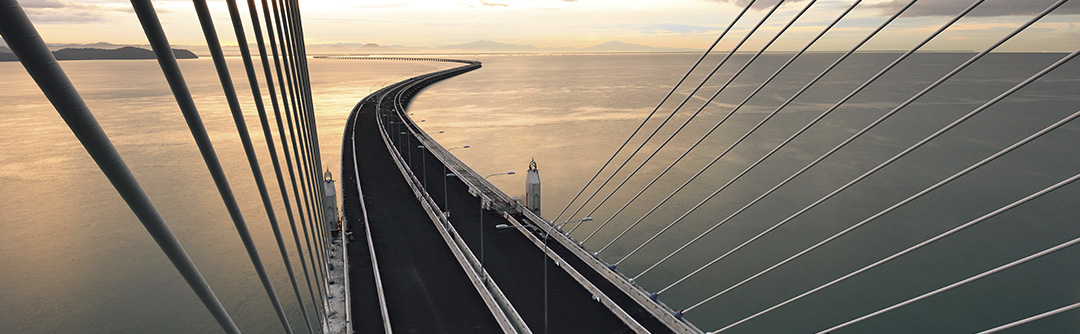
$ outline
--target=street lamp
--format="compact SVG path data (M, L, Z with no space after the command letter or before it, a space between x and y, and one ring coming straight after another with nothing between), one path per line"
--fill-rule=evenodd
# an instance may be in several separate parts
M447 184L448 182L446 177L456 177L456 175L452 173L447 173L446 163L442 163L444 171L443 170L444 178L444 211L449 209L448 205ZM457 147L447 148L446 151L449 151L457 149L467 149L471 147L468 145L467 145ZM442 133L442 131L439 132Z
M447 182L447 177L454 177L458 176L452 173L444 173L444 205L443 212L448 224L449 215L448 198L447 186L448 180ZM445 172L445 164L444 166L444 172Z
M423 186L426 192L427 181L426 183L426 155L423 150L426 148L422 145L418 145L417 148L421 150L419 151L422 156L422 160Z
M551 224L549 228L545 232L543 243L544 245L543 262L544 282L544 334L548 333L548 278L547 269L548 247L547 245L551 230L570 223L582 223L594 220L590 217L583 217L581 219L563 222L556 224Z
M411 147L407 147L408 164L409 169L413 168L412 167L411 160ZM401 131L400 133L405 140L407 140L406 133L405 131ZM409 141L410 143L412 142L410 141Z
M484 277L484 235L483 231L484 199L483 195L481 193L480 200L480 242L481 274L486 283L486 277ZM486 181L489 177L505 175L514 175L515 173L513 170L508 172L500 173L496 173L483 177Z
M387 135L391 132L396 132L397 130L397 122L392 120L390 117L391 120L388 121L387 126ZM391 141L393 141L396 146L400 146L400 137L396 138L391 137Z

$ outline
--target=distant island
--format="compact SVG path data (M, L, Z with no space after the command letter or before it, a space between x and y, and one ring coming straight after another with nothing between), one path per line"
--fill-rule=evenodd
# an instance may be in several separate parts
M115 49L87 48L65 48L53 52L54 56L57 60L86 60L109 59L156 59L155 54L150 50L142 48L128 46ZM198 59L197 55L190 51L182 49L173 49L175 55L177 59ZM17 58L8 48L0 47L0 61L17 61Z

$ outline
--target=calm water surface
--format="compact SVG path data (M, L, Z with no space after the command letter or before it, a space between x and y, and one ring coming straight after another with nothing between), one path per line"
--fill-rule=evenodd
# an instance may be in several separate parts
M7 272L0 280L0 332L165 333L215 332L217 327L19 65L0 62L0 104L6 112L0 130L0 265ZM492 180L512 197L524 194L524 171L530 159L538 161L544 186L543 215L552 220L683 74L696 55L484 56L482 69L433 85L417 97L409 112L446 147L471 145L453 152L481 174L515 170L520 174ZM154 61L71 61L62 63L103 126L242 330L254 333L277 332L277 322L157 66ZM674 308L685 308L917 192L1077 110L1080 100L1080 65L1069 64L758 241L667 291L661 298ZM780 269L697 308L686 316L705 331L722 327L1064 179L1080 171L1080 126L1071 124ZM741 333L798 332L823 329L1080 236L1079 185L1072 185L891 263L735 328ZM654 292L783 219L1060 58L1057 54L995 54L980 62L636 281ZM620 271L633 276L727 216L968 58L968 54L916 55L837 110L815 127L619 265ZM973 332L1080 300L1080 249L1070 249L851 327L854 333ZM616 262L856 87L897 55L867 54L855 56L717 162L697 180L599 254L605 261ZM840 55L822 52L805 56L728 120L644 194L584 244L598 251L747 131ZM303 326L256 192L209 59L180 62L293 325ZM341 128L352 106L374 89L405 77L451 66L443 63L353 61L314 59L310 61L324 167L338 170ZM790 55L770 54L757 61L601 207L595 205L657 146L650 143L577 215L597 218L572 234L582 241L725 115ZM663 128L653 142L664 140L748 58L738 55ZM1016 332L1080 332L1080 314L1072 312L1023 327ZM250 99L240 94L265 173L271 170ZM690 91L679 90L642 129L649 134ZM231 63L239 92L247 90L238 59Z
M0 126L0 200L0 250L0 315L0 333L215 333L220 329L97 168L17 61L0 63L0 104L6 112ZM155 60L133 61L65 61L63 66L97 118L241 330L251 333L281 332L279 324ZM235 129L210 58L180 61L186 78L260 252L296 331L304 326ZM339 169L341 135L346 117L357 101L385 83L449 66L441 63L314 61L311 65L318 120L324 165L336 173ZM264 173L273 172L239 58L229 61ZM271 190L281 223L286 221L275 185ZM299 268L294 248L289 247L294 267Z

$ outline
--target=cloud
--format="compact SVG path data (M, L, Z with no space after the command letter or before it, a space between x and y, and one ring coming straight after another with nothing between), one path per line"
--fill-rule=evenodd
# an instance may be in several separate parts
M977 17L989 17L1027 15L1038 13L1049 7L1055 1L1045 0L1025 0L1023 1L1004 1L983 3L967 15ZM918 2L905 12L904 16L954 16L972 4L973 0L937 0ZM893 0L882 3L869 5L866 7L879 9L882 15L891 15L907 4L909 0ZM1063 6L1054 11L1054 14L1080 14L1080 6Z
M352 8L363 9L391 9L404 8L410 6L406 3L390 3L386 4L382 4L360 5L353 5Z
M509 7L509 5L508 4L500 3L489 2L483 1L482 0L480 1L483 6L490 7Z
M71 6L72 4L63 2L56 0L25 0L20 2L20 4L24 9L57 8L63 8Z
M103 22L108 21L102 16L94 13L82 12L75 12L71 13L59 13L27 14L32 18L33 22L40 23L80 23Z
M775 5L779 0L758 0L753 4L753 9L762 9L771 7ZM705 0L711 2L732 4L739 7L744 7L752 1L750 0ZM795 3L804 1L806 0L789 0L784 3Z
M1051 34L1054 34L1066 36L1080 36L1080 28L1076 24L1072 22L1068 22L1059 28L1052 31Z
M35 22L44 23L76 23L99 22L110 21L106 18L112 13L120 12L133 13L133 10L121 4L86 4L72 1L62 0L24 0L19 3L26 11L27 15Z

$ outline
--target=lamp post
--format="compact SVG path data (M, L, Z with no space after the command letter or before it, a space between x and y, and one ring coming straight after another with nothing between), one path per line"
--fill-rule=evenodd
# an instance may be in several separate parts
M402 122L400 119L396 119L392 113L391 116L391 120L393 120L394 126L394 127L393 131L401 133Z
M583 223L594 220L590 217L584 217L577 220L568 221L556 224L552 224L545 232L543 243L544 244L543 263L543 274L544 278L543 282L544 290L544 334L548 333L548 278L547 270L548 246L548 240L551 230L564 225L577 222Z
M444 201L443 214L445 219L448 224L449 222L449 216L448 199L447 186L446 188L447 181L447 177L456 177L457 175L450 173L444 173ZM444 170L445 172L445 165Z
M480 240L480 247L481 269L481 276L486 283L486 278L484 268L484 230L483 226L484 204L484 197L481 193L480 198ZM483 178L486 180L490 177L494 176L509 175L514 175L515 173L513 170L508 172L491 174Z
M412 167L411 160L411 147L407 147L407 153L409 169L413 168ZM405 131L401 131L400 133L405 140L407 140L406 133ZM405 143L408 144L412 143L411 142L410 140L409 143Z
M447 177L452 177L457 176L452 173L447 173L446 164L444 161L443 165L444 183L444 211L448 210L447 182L448 184ZM467 149L471 147L468 145L467 145L457 147L447 148L446 151L449 151L457 149ZM442 131L439 132L442 133Z
M424 151L425 150L425 146L421 145L417 146L422 157L422 167L423 181L423 185L426 191L427 184L426 179L426 155Z
M390 133L396 132L397 126L397 122L392 120L390 117L391 120L388 121L386 131L387 129L387 134L390 135ZM400 146L400 137L396 138L391 137L391 141L393 141L395 145L396 146Z

